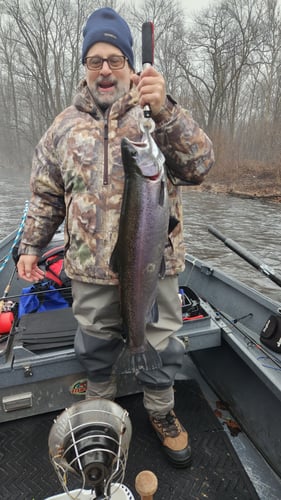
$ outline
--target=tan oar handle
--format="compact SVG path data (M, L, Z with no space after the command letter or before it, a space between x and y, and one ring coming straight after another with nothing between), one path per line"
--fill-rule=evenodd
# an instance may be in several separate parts
M154 473L148 470L147 470L140 472L136 477L135 482L135 486L137 493L141 496L141 500L153 500L153 496L156 491L158 487L158 482L157 478Z

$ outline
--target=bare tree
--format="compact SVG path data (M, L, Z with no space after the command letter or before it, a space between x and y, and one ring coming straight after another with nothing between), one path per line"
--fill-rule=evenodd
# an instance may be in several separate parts
M154 61L155 67L162 73L165 78L168 92L175 94L180 87L177 82L178 70L178 66L174 58L175 45L180 50L182 40L185 36L184 17L183 11L179 6L178 1L164 0L145 0L142 5L138 8L133 4L130 12L128 18L134 32L134 36L136 43L137 66L141 70L141 30L143 22L151 21L154 25L154 49L155 47Z
M8 144L9 154L12 147L16 152L16 160L20 157L17 153L20 153L20 134L19 115L20 111L17 100L16 91L16 80L13 69L13 59L16 52L16 43L11 42L11 37L13 33L13 25L9 22L0 22L0 37L2 41L2 44L0 52L1 70L1 116L5 119L0 121L1 133L1 151L6 150Z
M253 57L256 62L255 66L252 66L251 71L247 80L247 96L250 103L249 110L247 114L247 141L240 138L246 153L260 160L265 160L272 159L279 156L281 148L280 128L281 120L281 26L280 10L278 7L277 0L269 0L263 5L262 22L263 38Z
M96 8L109 6L120 12L132 28L137 71L141 69L141 29L143 22L152 21L155 27L155 66L165 77L168 92L190 111L202 127L207 130L215 142L217 161L227 166L228 157L237 164L247 157L269 161L280 156L281 144L280 133L281 117L281 18L277 0L222 0L201 11L187 23L177 0L145 0L137 8L134 2L101 0L93 2L89 0L10 0L0 1L2 8L0 16L0 77L1 81L0 100L1 155L18 162L25 156L30 158L35 144L57 114L71 103L76 86L83 73L81 62L81 47L83 26L89 14Z
M32 0L25 2L18 0L8 0L5 5L5 14L1 16L6 25L4 30L3 25L0 33L2 44L0 55L4 64L2 72L2 77L5 82L4 88L13 98L9 100L13 119L8 122L8 127L15 127L17 137L21 137L20 145L22 150L24 141L29 151L29 145L34 146L40 136L50 124L55 115L70 103L81 69L81 61L79 47L82 27L88 12L90 2L83 0L78 0L74 2L70 0Z
M219 130L228 128L230 134L234 134L237 121L237 114L239 106L239 94L244 76L248 71L249 65L253 64L251 54L258 48L260 41L260 27L259 18L261 10L261 2L254 0L226 0L214 6L195 18L194 24L188 33L188 37L184 42L184 49L180 57L175 54L178 64L182 69L184 75L194 94L193 102L196 107L195 112L205 124L208 130Z
M0 31L1 45L0 49L2 89L1 106L6 107L5 122L0 124L7 132L7 136L13 131L13 143L20 159L26 150L28 157L38 140L58 113L71 103L74 92L83 71L81 63L81 52L82 32L85 21L94 8L91 0L28 0L6 0L1 17ZM114 1L95 1L95 7L110 6L118 10L124 8L124 3Z

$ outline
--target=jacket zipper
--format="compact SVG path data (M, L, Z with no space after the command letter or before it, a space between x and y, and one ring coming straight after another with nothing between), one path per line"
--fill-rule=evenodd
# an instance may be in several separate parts
M108 185L108 113L106 113L104 121L104 168L103 181L103 185Z

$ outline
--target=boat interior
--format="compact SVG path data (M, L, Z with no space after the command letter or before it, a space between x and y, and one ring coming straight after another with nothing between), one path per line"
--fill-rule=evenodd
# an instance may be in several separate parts
M133 432L124 481L136 497L135 476L142 470L152 470L158 478L158 488L154 499L218 499L223 500L246 499L279 500L281 496L280 419L281 355L260 349L259 331L270 314L280 314L280 305L187 254L186 268L179 279L179 298L182 304L183 323L178 335L186 345L185 362L175 381L176 413L189 432L193 453L193 461L189 470L175 470L167 463L142 407L142 390L133 376L121 375L119 379L117 403L128 410L132 423ZM3 499L17 498L41 500L62 491L49 459L48 448L48 436L53 420L66 408L84 399L86 386L85 373L75 357L73 346L76 324L70 306L62 309L25 314L19 320L16 316L10 331L0 336L0 438L4 462L2 474ZM1 276L1 297L17 306L26 283L17 279L12 258ZM1 251L5 256L12 240L12 236L2 242ZM52 244L57 245L62 241L59 233ZM10 283L9 292L5 296L6 284Z

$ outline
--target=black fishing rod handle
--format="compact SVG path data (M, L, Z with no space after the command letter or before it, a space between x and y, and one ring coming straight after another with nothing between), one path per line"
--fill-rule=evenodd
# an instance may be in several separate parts
M153 65L154 61L154 26L152 22L145 22L142 26L142 66L147 65L145 64Z
M151 21L143 23L142 28L142 65L143 69L149 65L153 65L154 61L154 26ZM149 105L144 105L144 118L151 118L151 110Z

